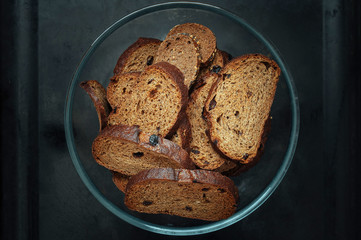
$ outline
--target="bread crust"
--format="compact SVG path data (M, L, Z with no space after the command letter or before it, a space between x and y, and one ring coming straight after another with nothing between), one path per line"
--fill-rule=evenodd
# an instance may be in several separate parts
M204 116L208 125L209 129L208 133L207 133L213 145L214 149L217 149L224 156L232 160L238 161L243 164L247 164L252 161L257 160L259 156L260 149L258 148L257 152L250 154L246 153L245 157L236 157L231 155L227 150L222 148L219 143L220 143L221 139L216 135L214 131L214 127L212 123L212 116L209 109L211 102L213 98L216 94L217 88L222 81L227 77L225 73L227 69L233 66L232 64L237 62L246 63L254 60L262 62L266 62L275 70L275 74L276 82L274 89L272 89L273 97L276 90L276 85L278 81L278 78L281 72L276 62L260 54L248 54L232 59L220 73L222 75L212 86L206 101L205 106ZM263 141L261 136L257 145L260 146ZM263 124L263 132L265 131L266 119Z
M111 107L108 102L107 99L106 95L106 91L104 88L98 81L94 80L90 80L88 81L84 81L80 83L80 87L84 89L87 93L91 99L96 109L98 117L99 123L99 132L107 126L107 118L111 111Z
M117 63L113 71L114 75L116 75L122 73L123 70L126 65L129 58L133 53L141 47L147 44L159 44L159 46L162 41L158 40L160 39L150 38L145 38L140 37L138 40L131 45L122 53L118 59Z

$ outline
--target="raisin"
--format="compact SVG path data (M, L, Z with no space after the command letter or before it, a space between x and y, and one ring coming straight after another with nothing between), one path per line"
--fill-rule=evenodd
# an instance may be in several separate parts
M147 61L147 63L146 63L148 66L152 64L154 59L154 57L152 56L148 56Z
M199 154L201 152L195 149L192 149L191 152L195 154Z
M224 189L220 188L218 188L217 191L221 193L224 193L226 191Z
M245 160L250 156L246 153L245 153L242 158L244 160Z
M194 183L200 183L196 180L191 181Z
M202 188L202 191L207 192L205 191L209 191L209 188Z
M113 109L113 113L116 113L117 109L117 107L116 107Z
M187 207L186 205L185 210L190 211L192 211L192 207L188 206Z
M218 65L216 65L212 67L211 71L215 73L218 73L221 69L222 68Z
M169 42L166 44L166 48L168 48L169 47L171 43Z
M209 111L210 111L216 107L217 102L215 101L215 97L217 96L214 96L212 100L210 102L209 107Z
M150 79L147 84L149 84L155 79Z
M145 201L147 200L143 201L143 203L141 203L145 206L148 206L154 203L151 201Z
M136 153L132 153L133 157L140 157L144 156L144 153L142 152L134 152Z
M217 139L213 141L213 144L216 145L218 144L218 140Z
M152 146L156 146L157 145L159 141L159 137L156 135L154 134L149 137L149 142Z
M229 78L231 77L231 74L227 74L226 77Z

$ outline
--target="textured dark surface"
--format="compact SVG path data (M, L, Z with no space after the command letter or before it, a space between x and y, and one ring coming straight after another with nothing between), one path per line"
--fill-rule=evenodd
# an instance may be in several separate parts
M119 219L107 210L90 194L75 171L66 147L63 124L63 113L66 90L73 73L83 54L100 33L116 20L137 9L161 1L69 1L1 1L1 155L2 159L1 178L1 239L172 239L135 228ZM265 35L278 47L293 76L298 90L301 114L301 127L298 147L292 164L282 183L266 203L244 220L228 228L209 234L193 237L195 239L360 239L361 235L357 230L360 226L360 166L360 69L360 2L336 0L326 1L264 1L219 1L203 1L218 5L239 15Z

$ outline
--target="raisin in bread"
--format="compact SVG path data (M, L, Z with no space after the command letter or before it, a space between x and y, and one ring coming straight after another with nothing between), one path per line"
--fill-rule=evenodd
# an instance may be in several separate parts
M196 23L185 23L183 24L177 25L170 30L166 38L167 38L173 35L181 33L185 33L189 35L196 41L199 46L200 52L200 57L201 63L205 64L210 61L213 57L216 50L216 38L212 31L207 27L203 25Z
M158 135L164 137L171 137L177 129L185 112L186 106L188 99L188 91L183 82L183 74L174 66L165 62L160 62L147 67L140 75L133 89L128 89L123 93L123 88L119 88L117 95L127 95L124 97L119 97L124 100L117 106L109 116L108 121L109 125L116 125L120 124L129 125L139 125L141 129L145 132Z
M196 78L199 68L200 63L199 54L199 49L197 44L190 36L182 34L176 34L166 38L161 44L158 50L156 57L155 62L168 62L173 65L177 67L184 75L184 84L189 88L192 83Z
M217 49L215 53L214 57L211 62L207 65L200 68L199 73L197 77L197 81L201 82L202 78L211 72L218 73L219 73L224 66L228 63L230 59L230 55L224 51Z
M161 43L161 41L157 39L149 38L140 38L130 46L121 54L113 71L115 75L128 72L140 72L144 70L148 66L152 64L156 53Z
M96 109L99 121L99 131L106 127L107 123L107 119L109 114L111 111L111 107L108 102L107 100L106 91L104 88L98 81L94 80L90 80L88 81L84 81L80 83L80 86L87 92L91 99Z
M194 165L190 159L188 153L178 145L171 141L158 136L149 134L141 131L138 126L115 125L107 127L101 131L92 144L92 154L97 163L109 169L128 176L133 175L142 170L160 167L183 168L194 168Z
M274 61L260 54L249 54L231 60L220 72L221 76L212 87L205 104L204 116L206 117L209 130L209 137L215 147L227 157L245 164L251 162L257 155L261 145L266 123L269 116L280 74L280 69Z
M238 192L232 180L222 174L215 172L203 170L172 169L170 168L159 168L143 171L131 177L127 185L124 202L129 209L146 213L175 215L188 218L210 221L216 221L227 218L233 214L236 210L238 199Z

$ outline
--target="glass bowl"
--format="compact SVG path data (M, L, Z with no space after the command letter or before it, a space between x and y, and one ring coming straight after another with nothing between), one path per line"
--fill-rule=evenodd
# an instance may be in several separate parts
M117 21L102 33L91 45L83 57L71 81L67 92L65 108L65 129L67 145L74 165L83 182L96 199L106 208L121 219L133 225L152 232L171 235L193 235L207 233L224 228L241 220L261 206L274 191L280 183L290 165L297 143L299 127L299 110L297 94L291 75L276 48L257 31L241 18L221 8L207 4L183 2L153 5L134 12ZM106 87L109 82L114 67L120 54L139 37L149 37L163 39L171 28L175 25L187 22L194 22L202 24L210 28L215 34L217 38L217 47L235 56L251 53L261 53L275 60L280 67L282 72L271 111L272 121L272 128L265 149L264 155L256 166L237 177L232 178L237 186L240 194L240 202L236 213L227 219L216 222L209 222L182 218L173 216L144 214L131 211L126 208L123 202L124 195L116 188L111 179L111 173L96 163L91 154L91 145L98 132L99 127L96 113L91 101L86 93L78 86L81 81L93 79L97 80Z

